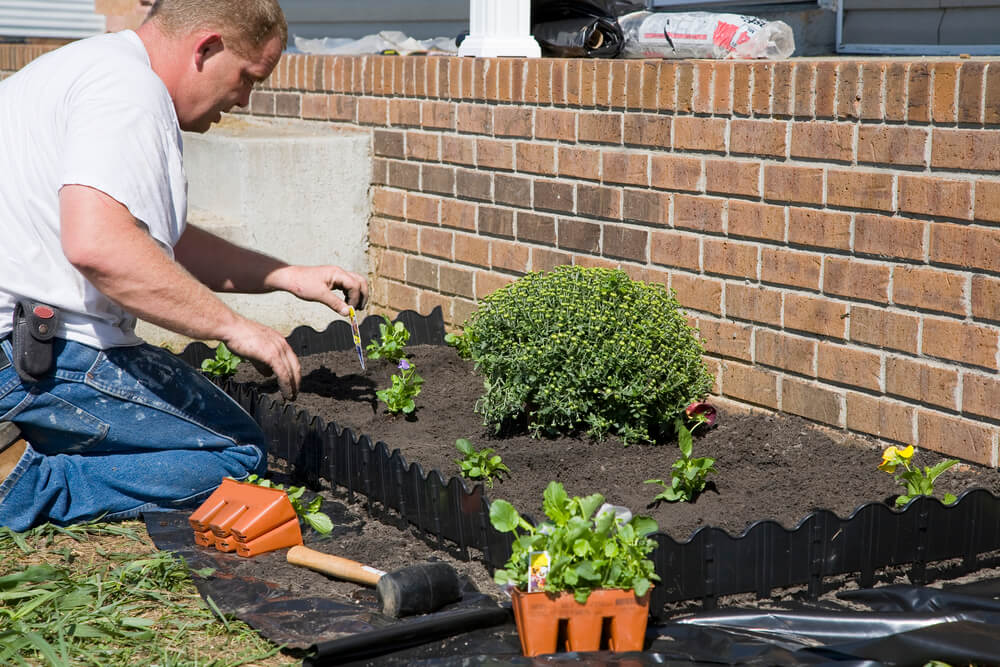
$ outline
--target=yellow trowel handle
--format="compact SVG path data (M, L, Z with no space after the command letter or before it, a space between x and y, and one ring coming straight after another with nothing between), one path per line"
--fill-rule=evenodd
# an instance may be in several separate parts
M337 578L359 583L375 586L379 579L386 574L385 572L352 560L324 553L302 546L292 546L287 553L287 562L327 574Z

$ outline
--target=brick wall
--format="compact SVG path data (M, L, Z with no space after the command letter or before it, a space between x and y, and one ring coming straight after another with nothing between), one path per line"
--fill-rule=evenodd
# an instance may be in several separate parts
M374 301L383 311L443 309L449 324L460 325L482 297L526 272L568 263L621 267L634 277L671 285L704 340L717 393L732 400L796 414L826 425L996 466L1000 418L1000 177L1000 62L987 60L801 60L769 62L535 60L381 56L337 57L286 55L265 85L254 93L248 113L370 128L376 159L370 232Z

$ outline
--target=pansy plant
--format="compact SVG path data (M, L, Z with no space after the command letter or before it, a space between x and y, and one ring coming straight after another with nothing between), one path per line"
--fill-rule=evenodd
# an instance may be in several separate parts
M934 481L946 470L959 462L955 459L948 459L941 461L935 465L921 469L916 466L911 467L911 461L914 454L914 448L911 444L904 448L891 446L884 450L881 463L877 467L890 474L894 474L898 482L906 488L906 494L898 496L895 501L896 507L902 507L917 495L933 496L934 490ZM956 502L956 496L950 493L945 493L943 497L944 504L948 505ZM897 472L901 467L902 471Z
M400 372L392 376L392 383L391 387L376 392L377 398L385 403L389 412L395 414L401 413L410 414L415 410L415 398L420 392L424 380L416 371L412 364L406 358L399 360L397 367Z

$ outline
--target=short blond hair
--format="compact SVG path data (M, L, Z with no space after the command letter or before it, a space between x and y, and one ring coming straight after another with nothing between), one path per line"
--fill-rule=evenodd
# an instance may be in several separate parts
M156 23L163 32L171 36L185 35L199 29L210 29L218 31L233 50L243 57L251 57L259 52L265 42L278 35L283 49L287 46L288 31L285 16L277 0L156 0L146 19Z

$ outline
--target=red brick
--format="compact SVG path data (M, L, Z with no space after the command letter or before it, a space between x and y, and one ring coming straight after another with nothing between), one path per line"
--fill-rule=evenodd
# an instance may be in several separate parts
M572 212L574 208L574 185L570 183L544 180L539 179L534 182L534 207L538 210L546 210L562 212Z
M959 63L945 62L933 64L932 118L935 123L953 123L956 119L956 86Z
M584 107L592 107L595 103L595 91L596 63L591 60L587 60L580 63L581 74L580 93L580 104Z
M480 206L478 218L478 229L480 234L485 235L509 238L514 238L514 233L513 224L514 218L514 214L512 210L496 207Z
M388 166L388 185L399 188L405 189L416 190L420 190L420 165L416 163L391 161Z
M729 236L735 236L777 241L783 241L785 237L785 211L784 207L734 200L729 202L728 225L728 232Z
M822 254L779 248L765 247L762 251L761 270L761 280L766 283L790 286L813 290L819 289L822 266Z
M494 203L515 206L522 206L531 201L532 178L525 176L516 176L501 174L495 174L494 179L494 192L493 197Z
M786 412L804 417L828 425L840 426L842 422L842 406L844 402L842 393L824 386L794 379L790 377L785 377L782 382L782 393L781 410Z
M453 135L442 135L441 140L441 158L443 162L456 164L475 165L475 142L472 138L468 137Z
M661 266L674 267L696 271L700 271L700 251L701 241L697 235L680 233L672 231L652 231L650 238L650 261Z
M677 272L672 275L670 285L675 292L678 301L684 309L705 312L717 316L721 316L722 295L723 283L719 280L705 276L682 273ZM651 282L647 277L646 282Z
M930 121L930 88L931 76L929 63L921 63L915 62L910 65L908 76L907 120L912 123L925 123Z
M375 130L373 133L373 146L375 155L396 158L405 158L405 133L400 131L384 130Z
M918 442L920 447L966 460L987 465L995 465L993 444L995 429L982 425L978 422L921 410L917 416Z
M493 113L493 130L495 136L526 138L532 137L534 129L534 116L532 108L518 107L496 106Z
M772 88L772 115L777 116L792 116L792 108L793 96L792 92L793 84L793 63L786 61L774 62L772 75L773 79Z
M764 193L765 199L779 202L794 202L812 204L821 204L823 200L823 170L819 168L804 167L783 165L765 165L764 172Z
M454 238L454 256L456 262L475 266L486 267L490 266L490 245L489 240L472 235L456 234Z
M556 242L556 222L554 217L534 214L524 211L518 211L516 220L518 240L545 244L554 246Z
M456 191L461 198L474 200L487 201L491 199L493 195L493 176L488 172L482 172L469 169L458 169L456 172Z
M530 249L523 244L498 240L491 240L491 249L492 267L522 274L528 271L530 255Z
M560 248L574 250L598 255L600 247L601 228L599 224L569 219L558 219L558 244Z
M835 106L837 87L837 62L821 62L817 64L814 92L815 96L814 105L816 118L826 119L835 117Z
M818 121L792 123L790 153L791 157L828 161L849 162L853 160L853 147L854 125L847 123L833 123Z
M329 96L322 94L311 93L303 95L302 100L302 119L329 120Z
M374 98L359 98L357 106L357 119L359 124L366 125L386 126L387 122L388 107L387 100Z
M419 195L410 191L406 195L406 219L433 224L439 224L439 215L440 201L439 197Z
M866 163L917 166L924 167L927 163L926 154L930 133L928 128L887 125L864 125L859 128L858 147L858 163Z
M439 287L443 293L448 294L461 296L469 298L473 298L475 293L474 288L474 273L470 270L458 267L447 265L442 265L439 270Z
M418 240L418 227L414 225L397 221L387 221L386 234L388 240L387 247L412 252L418 252L419 247Z
M960 169L964 171L1000 171L1000 141L995 130L949 129L935 128L932 133L932 146L931 167L936 168Z
M412 256L408 256L406 260L407 280L408 284L436 290L438 287L438 265L419 257Z
M626 82L625 101L625 105L630 110L635 110L641 108L642 88L642 67L643 63L636 61L625 61L623 69L624 77Z
M974 219L991 222L1000 222L1000 181L992 180L980 180L975 182L975 190Z
M705 163L706 183L705 188L707 193L717 193L755 197L760 197L760 163L755 161L743 161L727 158L723 159L706 159Z
M493 120L492 107L484 105L468 104L461 104L457 106L456 126L457 130L462 133L483 134L492 134L493 130Z
M971 301L971 310L974 318L1000 322L1000 279L977 274L972 276Z
M440 135L436 133L429 133L409 131L406 133L407 153L407 157L411 159L438 161L440 158Z
M753 81L750 99L752 111L757 115L769 115L771 108L771 97L773 64L765 62L756 62L751 65Z
M556 154L554 145L526 142L519 142L516 146L516 163L517 171L549 175L556 175Z
M658 77L657 108L662 111L673 111L676 107L676 63L668 61L661 61L657 63L659 72Z
M709 62L699 62L694 65L693 78L693 87L692 112L699 114L711 114L713 110L712 91L714 87L714 83L713 79L714 73L713 63Z
M421 104L419 100L397 99L391 99L389 102L389 121L391 125L398 126L409 126L416 127L421 125Z
M376 215L382 215L399 218L403 217L404 213L405 201L404 193L383 188L376 188L373 197L373 213Z
M621 220L622 194L621 189L580 183L576 185L577 213L582 216Z
M603 237L602 248L604 256L639 262L644 264L648 261L647 256L649 234L647 230L628 227L621 225L604 225L603 230Z
M398 312L405 310L417 310L419 313L418 291L412 287L405 285L392 285L391 289L387 289L387 298L385 302L386 306Z
M774 367L797 374L811 377L815 377L816 341L812 339L789 335L767 329L757 328L755 335L755 354L754 359L757 364Z
M962 375L962 412L982 416L994 420L1000 420L1000 401L997 401L997 396L1000 396L1000 381L994 376L989 376L967 372Z
M476 298L480 300L511 283L516 279L512 276L493 272L481 271L476 272L476 279L475 283L476 289Z
M610 87L611 65L609 61L601 59L595 63L594 86L594 105L597 107L605 108L610 106Z
M853 305L848 319L850 327L850 339L854 342L910 353L917 354L920 319L914 316L888 311L883 308L871 308L857 305Z
M733 94L732 107L734 115L746 116L750 114L750 108L751 82L750 78L751 72L751 64L744 62L734 63L733 80Z
M957 409L957 391L960 377L956 370L933 365L921 360L890 356L885 359L886 377L885 393L953 410Z
M622 215L624 220L630 222L635 221L651 223L658 225L666 225L669 221L670 195L654 191L625 189L623 193L623 210Z
M713 92L713 103L711 111L717 115L730 115L732 108L732 96L731 89L734 66L732 62L717 62L713 64L714 75Z
M900 211L925 215L969 220L972 216L972 185L970 181L948 180L932 177L905 175L899 175L899 197L898 206Z
M984 123L991 125L1000 124L1000 67L994 62L989 63L985 78L984 115Z
M827 256L824 265L823 291L828 294L845 297L856 300L888 303L888 291L890 276L890 268L881 262L866 262L856 259L832 256Z
M702 159L670 154L653 154L651 158L651 176L650 183L652 187L670 190L693 191L699 191L702 169Z
M884 211L892 211L895 185L892 173L863 171L858 169L842 170L830 169L827 173L827 205L849 208L859 208Z
M578 134L580 142L615 144L621 144L623 133L623 117L621 113L601 112L581 112L578 116Z
M624 144L629 145L647 146L670 149L671 141L671 117L662 115L630 113L624 116Z
M870 351L819 341L817 351L817 374L819 378L837 384L877 391L881 390L881 356Z
M882 101L883 97L882 80L887 63L865 62L862 66L862 83L863 97L861 101L861 118L867 120L882 120Z
M571 254L564 252L536 247L532 248L532 271L550 271L558 266L573 264Z
M421 165L421 166L421 176L422 190L425 192L431 192L440 194L453 195L455 190L455 168L426 164Z
M856 253L921 261L925 259L926 250L924 240L927 223L917 220L876 215L857 215L855 219L854 248Z
M841 118L856 119L860 117L860 106L861 96L859 92L859 65L855 62L845 62L838 65L837 112L837 117Z
M850 235L851 219L848 214L829 212L811 209L793 207L789 209L788 243L808 246L846 250L850 250Z
M951 320L926 317L924 321L921 352L927 355L996 370L997 366L997 352L998 334L996 328L989 327Z
M726 119L717 118L686 116L679 116L674 118L673 125L674 141L673 145L674 149L713 152L725 152L726 148L725 136L726 132Z
M713 356L736 359L751 362L752 350L752 326L708 319L701 319L698 326L699 334L706 352Z
M604 183L615 183L631 185L648 185L649 180L648 171L649 156L645 153L603 151L602 156L602 174Z
M576 142L576 114L565 110L546 108L537 108L535 118L535 137L539 139L545 139L569 142Z
M773 409L778 409L777 390L777 377L772 373L750 366L733 362L723 362L721 366L722 374L722 394L745 402Z
M929 257L932 262L953 265L966 270L979 269L996 272L1000 270L1000 229L967 226L940 222L931 223Z
M706 273L727 276L746 278L754 281L758 280L758 246L754 244L710 238L706 238L703 243L703 268Z
M405 281L405 265L406 255L389 250L377 252L375 265L376 267L375 273L381 279L389 279L401 281Z
M357 98L351 96L335 95L331 97L330 106L330 120L354 122L357 117Z
M601 167L601 150L593 148L574 148L559 146L558 153L559 175L587 180L599 180Z
M755 286L732 282L727 282L726 286L725 299L727 318L743 320L778 326L781 322L782 298L782 291L762 286Z
M675 108L677 112L687 113L692 110L692 103L694 91L694 78L693 63L686 61L678 62L675 70L676 92L676 103Z
M675 227L710 233L721 233L723 229L723 216L725 200L721 199L686 195L675 195L674 202L673 223Z
M510 170L514 169L514 144L509 141L479 138L476 142L477 166L495 169Z
M476 209L475 205L470 203L451 199L443 199L441 209L441 225L445 227L468 230L475 230L476 226Z
M909 306L916 309L928 310L963 315L967 312L964 300L965 283L967 279L966 275L924 267L898 266L893 271L893 302L898 305Z
M623 61L611 61L610 91L610 107L617 109L624 109L626 105L626 98L627 76L626 70L627 64Z
M813 116L813 97L815 90L814 82L816 69L816 63L799 62L794 65L793 77L794 85L794 95L791 110L795 116L807 118Z
M907 69L910 63L900 62L893 62L886 67L885 78L884 109L886 121L902 122L906 120L906 97Z
M822 298L814 297L788 292L785 296L783 311L785 328L800 331L841 339L845 337L846 331L847 308L846 304Z
M848 429L872 435L880 439L908 444L913 442L914 434L913 425L915 410L910 406L880 397L874 397L860 393L848 392L846 396L846 425Z

